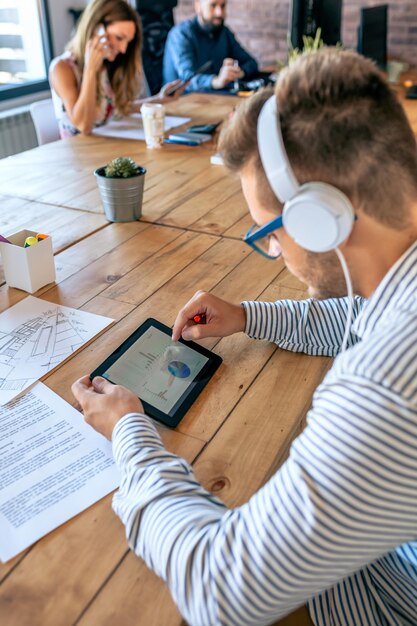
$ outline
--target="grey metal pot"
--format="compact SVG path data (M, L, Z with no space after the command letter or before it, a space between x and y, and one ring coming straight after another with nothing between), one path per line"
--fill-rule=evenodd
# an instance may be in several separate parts
M109 221L116 222L123 222L134 221L140 218L142 211L142 205L144 184L144 180L146 169L140 166L138 166L136 175L126 178L109 178L104 175L105 168L101 167L95 170L94 174L96 177L104 209L105 216Z

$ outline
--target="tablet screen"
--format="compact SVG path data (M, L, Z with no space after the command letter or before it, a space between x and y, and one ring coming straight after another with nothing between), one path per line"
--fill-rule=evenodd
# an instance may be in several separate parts
M91 379L98 374L113 383L123 385L132 391L141 399L146 413L170 426L175 426L210 379L223 360L217 355L194 342L179 341L173 343L171 338L172 330L157 320L149 318L108 357L90 376Z
M140 398L166 413L170 413L207 362L208 358L179 342L172 342L170 337L157 328L151 326L145 332L119 359L101 375L116 383L122 383L137 394Z

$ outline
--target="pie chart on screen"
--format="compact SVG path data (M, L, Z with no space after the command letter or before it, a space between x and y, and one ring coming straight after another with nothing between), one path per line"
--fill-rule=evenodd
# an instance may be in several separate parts
M191 371L187 364L179 361L172 361L168 364L167 368L170 374L175 377L180 378L186 378L190 375Z

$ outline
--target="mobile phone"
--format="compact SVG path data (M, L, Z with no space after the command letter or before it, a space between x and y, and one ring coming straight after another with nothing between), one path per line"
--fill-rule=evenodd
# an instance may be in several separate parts
M417 99L417 84L412 84L407 90L405 96L408 99Z
M210 134L214 133L214 132L221 123L221 121L216 123L206 124L194 125L187 128L187 132Z
M105 53L105 57L107 58L107 51L108 47L107 42L107 36L105 26L102 24L100 24L97 30L97 34L103 44L104 49Z
M180 83L173 87L168 91L164 94L168 96L172 95L179 89L190 82L196 75L204 73L211 67L212 63L213 62L209 60L196 69L189 78L185 80L181 80Z

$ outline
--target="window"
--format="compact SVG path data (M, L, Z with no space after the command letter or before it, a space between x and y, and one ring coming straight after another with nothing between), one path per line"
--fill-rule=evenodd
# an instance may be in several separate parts
M51 57L51 41L46 0L0 0L0 101L48 89L47 72Z

